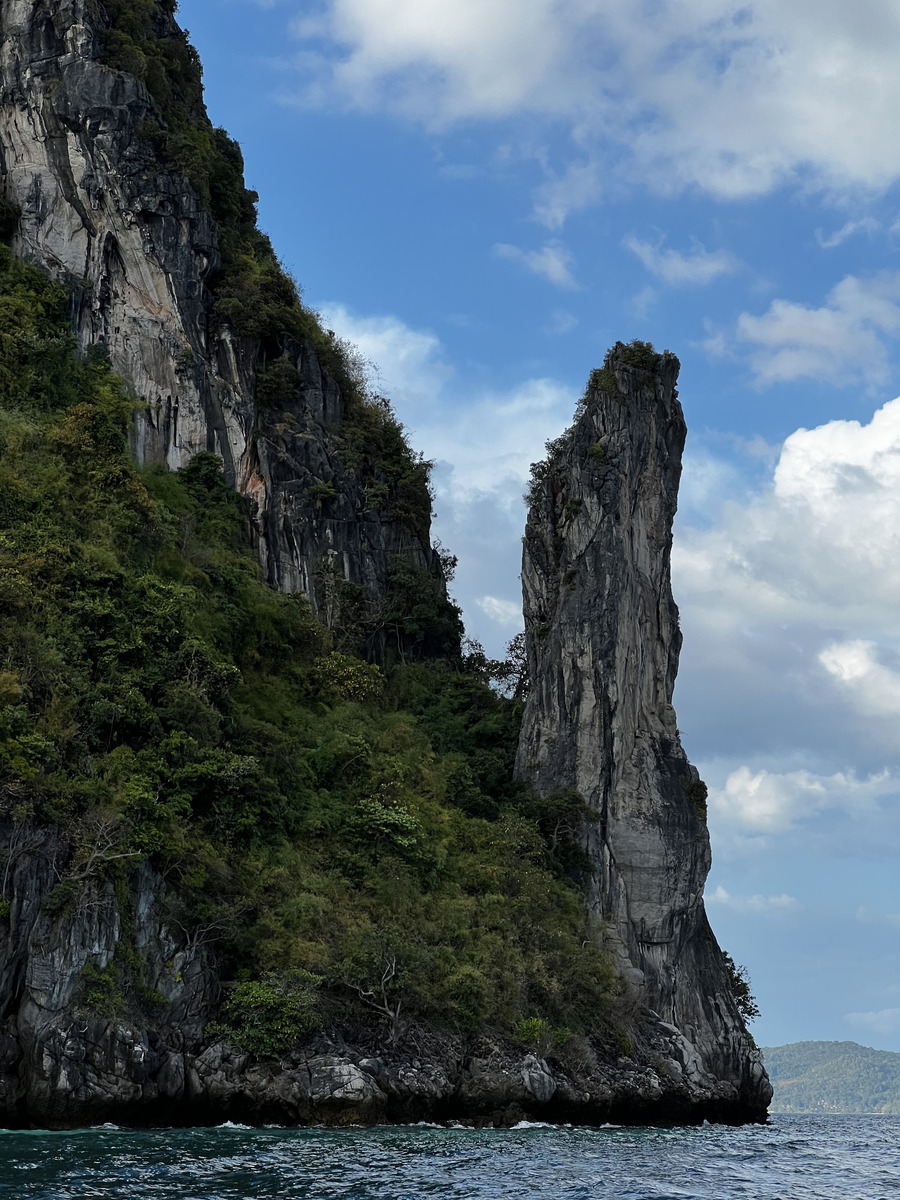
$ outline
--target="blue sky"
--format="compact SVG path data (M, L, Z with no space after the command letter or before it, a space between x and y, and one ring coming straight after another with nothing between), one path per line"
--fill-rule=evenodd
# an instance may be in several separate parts
M900 10L879 0L749 0L217 0L181 0L180 16L204 59L210 115L243 144L249 185L259 190L261 223L312 305L377 366L376 386L392 398L415 446L435 461L437 534L460 559L455 588L470 632L497 654L520 626L519 562L527 466L568 422L588 374L612 342L637 337L678 353L689 437L673 565L685 639L676 702L687 751L710 785L714 866L706 896L718 939L749 969L764 1014L754 1029L761 1044L834 1037L900 1050L900 407L900 74Z

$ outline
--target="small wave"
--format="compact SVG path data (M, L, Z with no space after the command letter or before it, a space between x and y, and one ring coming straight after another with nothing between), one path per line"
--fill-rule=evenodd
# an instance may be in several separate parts
M253 1128L245 1124L232 1122L233 1121L226 1121L216 1126L216 1128L224 1129L249 1130Z

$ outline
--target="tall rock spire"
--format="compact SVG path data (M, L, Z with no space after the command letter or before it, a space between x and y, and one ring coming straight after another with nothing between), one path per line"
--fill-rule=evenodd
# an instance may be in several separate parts
M625 975L648 1009L676 1034L683 1067L694 1074L698 1094L732 1106L735 1114L764 1110L771 1092L730 988L728 968L707 921L702 896L711 860L706 818L706 790L682 749L672 699L681 642L677 608L671 592L670 555L686 427L677 395L678 358L640 343L617 344L608 354L603 369L593 372L573 428L548 447L548 459L535 467L525 538L522 572L527 650L532 685L521 733L516 772L543 795L574 787L597 816L584 833L591 866L589 902Z

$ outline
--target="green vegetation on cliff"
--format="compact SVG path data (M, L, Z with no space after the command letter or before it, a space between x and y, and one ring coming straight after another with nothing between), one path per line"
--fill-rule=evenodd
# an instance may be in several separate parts
M209 120L203 100L202 66L186 32L175 23L176 0L90 0L89 11L98 29L98 57L107 65L137 77L146 87L156 105L139 128L154 164L185 175L217 228L220 264L210 279L212 324L258 342L257 399L260 407L274 409L287 403L300 384L296 371L282 353L291 339L311 342L322 366L340 386L347 406L344 418L345 460L362 474L374 507L389 507L393 516L409 521L423 540L427 540L430 505L427 462L411 450L386 400L370 396L363 367L353 347L323 328L317 314L303 304L297 284L282 267L268 237L257 226L257 194L245 186L243 157L239 144Z
M775 1091L771 1106L773 1112L800 1113L873 1113L900 1114L900 1054L866 1047L853 1042L808 1041L763 1049L765 1065Z
M172 887L171 923L189 938L214 944L224 972L240 981L220 1019L251 1047L269 1051L317 1021L381 1023L394 1036L407 1020L512 1030L524 1020L574 1032L596 1027L614 1008L617 983L588 923L577 887L579 860L571 835L585 814L574 794L539 801L510 781L521 701L498 698L478 671L479 656L395 665L389 673L337 649L302 597L276 593L262 583L239 499L224 483L217 458L201 453L181 472L135 468L126 449L132 403L101 353L79 359L68 327L66 293L0 247L0 806L9 836L8 864L32 823L57 825L71 850L48 902L59 913L78 906L104 879L120 883L139 860L148 857ZM117 961L85 986L110 1009L134 1003L140 974Z
M190 181L218 229L221 266L212 279L215 318L244 336L260 338L269 356L277 359L285 334L313 340L327 370L352 395L361 381L346 347L323 330L316 314L302 305L297 286L280 264L268 237L257 228L257 194L245 187L243 158L239 144L210 122L203 100L202 66L188 36L175 22L176 0L91 0L89 10L97 26L99 58L106 64L136 77L145 85L156 105L140 127L156 164L180 172Z

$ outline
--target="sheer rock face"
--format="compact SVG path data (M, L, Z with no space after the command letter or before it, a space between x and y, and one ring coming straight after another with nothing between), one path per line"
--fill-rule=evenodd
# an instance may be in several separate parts
M406 522L384 518L369 510L361 480L341 465L339 429L346 404L339 388L323 371L309 342L286 342L283 353L299 371L301 387L282 413L259 413L254 402L255 378L262 354L257 341L211 325L207 281L219 264L217 231L188 180L156 161L139 128L154 102L138 79L95 61L96 41L86 0L3 0L0 22L0 194L20 207L22 216L13 247L18 255L47 269L71 290L74 332L83 346L106 344L113 364L145 405L135 421L134 448L139 461L181 468L199 451L212 451L223 458L226 476L250 502L261 560L270 582L281 589L304 591L321 611L314 581L323 564L376 597L385 590L391 555L409 556L419 566L437 570L430 546ZM309 487L332 483L341 500L326 505L308 498Z
M705 817L705 789L682 749L672 702L681 638L670 582L670 549L686 429L676 389L679 361L671 354L644 356L645 367L630 365L637 354L620 344L608 356L605 370L593 373L586 401L572 430L560 440L532 494L524 542L522 581L531 688L521 735L516 771L544 796L563 788L576 788L598 817L585 836L592 869L589 901L629 982L678 1043L680 1060L690 1059L698 1100L716 1096L724 1108L762 1116L772 1091L730 991L723 957L706 919L702 895L711 860Z
M219 995L219 984L201 932L191 940L170 918L171 901L162 878L145 862L128 879L125 911L112 883L93 880L59 906L48 903L69 853L56 830L3 823L0 832L11 909L0 923L0 1118L7 1126L34 1123L49 1127L65 1127L110 1119L128 1110L137 1121L158 1119L183 1097L186 1071L185 1048L197 1042ZM139 964L149 1007L143 1019L116 1014L123 1001L97 978L126 945ZM93 987L104 999L99 1005L86 999Z

